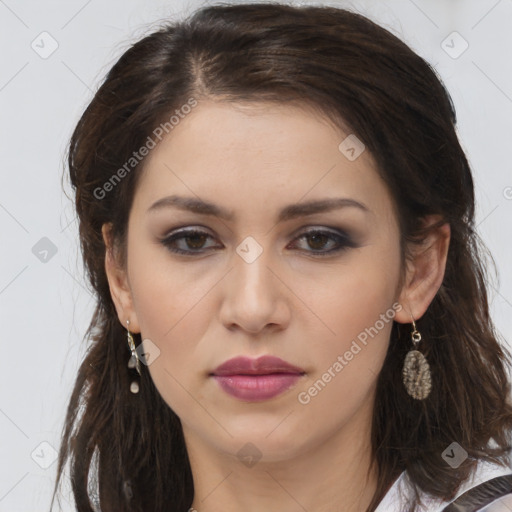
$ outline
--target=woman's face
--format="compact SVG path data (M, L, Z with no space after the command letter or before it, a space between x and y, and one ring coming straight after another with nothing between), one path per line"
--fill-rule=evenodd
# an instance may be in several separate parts
M377 173L371 155L349 140L340 145L349 136L309 111L290 106L204 102L191 111L147 157L129 218L127 245L127 306L119 316L124 325L129 317L131 331L140 332L150 358L149 371L161 396L180 418L187 439L235 456L250 441L264 460L282 460L315 448L340 432L369 433L376 381L387 351L394 312L397 306L400 268L399 232L389 192ZM222 373L217 367L236 356L253 359L268 355L280 358L295 368L284 368L273 361L261 368L249 363L250 369L236 365ZM337 207L323 209L307 205L343 199ZM211 206L187 210L185 198L199 206L201 201Z

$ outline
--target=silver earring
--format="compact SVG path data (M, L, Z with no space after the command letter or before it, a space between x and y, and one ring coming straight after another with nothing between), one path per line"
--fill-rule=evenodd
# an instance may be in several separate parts
M421 334L417 331L415 322L411 315L413 327L411 334L413 344L413 348L408 353L405 359L402 373L404 385L408 394L416 400L423 400L429 396L432 386L430 368L427 359L421 352L416 349L421 339Z
M127 339L129 348L131 352L130 358L128 362L128 368L132 369L135 368L139 375L141 375L140 366L140 362L135 348L135 344L131 333L129 329L129 320L127 320ZM139 392L139 384L135 379L130 386L130 391L135 394Z

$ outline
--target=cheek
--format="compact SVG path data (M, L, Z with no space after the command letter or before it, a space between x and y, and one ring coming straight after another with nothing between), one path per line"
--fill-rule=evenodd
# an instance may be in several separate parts
M176 262L167 250L158 244L146 242L132 245L129 250L128 270L134 306L143 336L152 339L162 345L162 351L169 344L169 340L187 346L186 339L183 335L184 326L190 329L190 317L194 315L194 320L198 321L198 316L194 313L207 293L209 288L207 280L198 277L193 269L197 268L193 263L181 262ZM190 330L187 339L192 339Z
M338 388L355 397L365 392L361 387L368 388L376 378L381 368L387 352L395 312L393 308L393 294L383 280L380 284L373 280L368 281L352 277L344 281L344 286L335 288L346 291L331 296L319 314L323 317L331 332L315 339L319 340L313 344L316 372L312 377L328 383L330 388ZM321 305L318 299L314 304Z
M364 339L364 332L378 321L376 329L390 332L391 322L388 317L394 318L394 311L391 307L396 298L396 287L399 276L399 250L376 244L356 250L340 265L322 280L318 281L315 286L310 286L305 296L312 309L328 328L323 330L323 345L330 339L332 347L336 350L342 350L361 334L360 339ZM387 316L383 323L380 316L387 312Z
M164 399L178 415L185 414L190 407L191 396L186 390L193 390L195 399L201 399L197 390L200 376L198 362L201 356L197 354L197 343L204 338L214 312L208 300L208 293L218 280L213 276L201 277L196 275L191 264L187 267L185 263L176 264L161 250L134 248L130 254L128 273L129 272L133 301L143 339L148 339L158 347L159 355L148 368L156 387ZM151 260L151 264L144 263Z
M367 273L363 277L354 275L343 279L343 286L335 286L339 293L333 295L323 311L326 322L337 334L326 336L314 345L314 351L309 351L315 360L315 371L310 377L296 392L296 402L301 419L300 430L305 435L310 431L332 432L366 408L369 415L373 404L372 398L375 388L377 379L387 353L394 315L392 287L387 285L387 278L382 278L377 282L377 274ZM321 426L318 425L318 418L322 418Z
M312 398L311 403L315 402L318 407L328 407L329 402L342 400L346 407L356 407L374 385L387 353L395 311L392 306L396 298L395 294L400 265L399 250L395 247L381 243L355 251L346 261L346 265L340 267L330 276L327 288L320 287L308 294L308 301L315 306L315 311L328 327L313 345L316 367L316 372L302 388L309 396L304 399ZM307 390L314 385L310 394Z

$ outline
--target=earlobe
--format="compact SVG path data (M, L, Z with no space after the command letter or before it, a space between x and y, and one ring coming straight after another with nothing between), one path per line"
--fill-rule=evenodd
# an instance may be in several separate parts
M425 240L421 245L413 247L413 257L407 267L406 278L398 300L404 307L401 311L396 313L395 320L400 323L411 323L411 316L416 320L422 317L437 293L443 281L445 272L450 239L450 227L447 222L438 227L433 228ZM439 216L429 216L426 223L430 225L439 220Z
M109 286L111 296L120 322L126 328L126 320L130 320L130 330L135 333L140 332L138 321L134 309L131 291L127 277L126 270L120 266L116 257L111 235L111 223L105 223L102 227L102 234L105 245L105 270Z

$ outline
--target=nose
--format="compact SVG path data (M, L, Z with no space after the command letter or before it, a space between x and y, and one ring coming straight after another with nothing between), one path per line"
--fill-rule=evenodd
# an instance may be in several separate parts
M255 261L247 261L238 254L234 254L233 261L233 268L226 277L223 293L223 299L220 311L220 319L223 325L230 330L239 329L254 335L264 331L285 329L288 325L290 320L290 291L284 283L285 279L272 267L276 267L266 255L270 252L265 249Z

